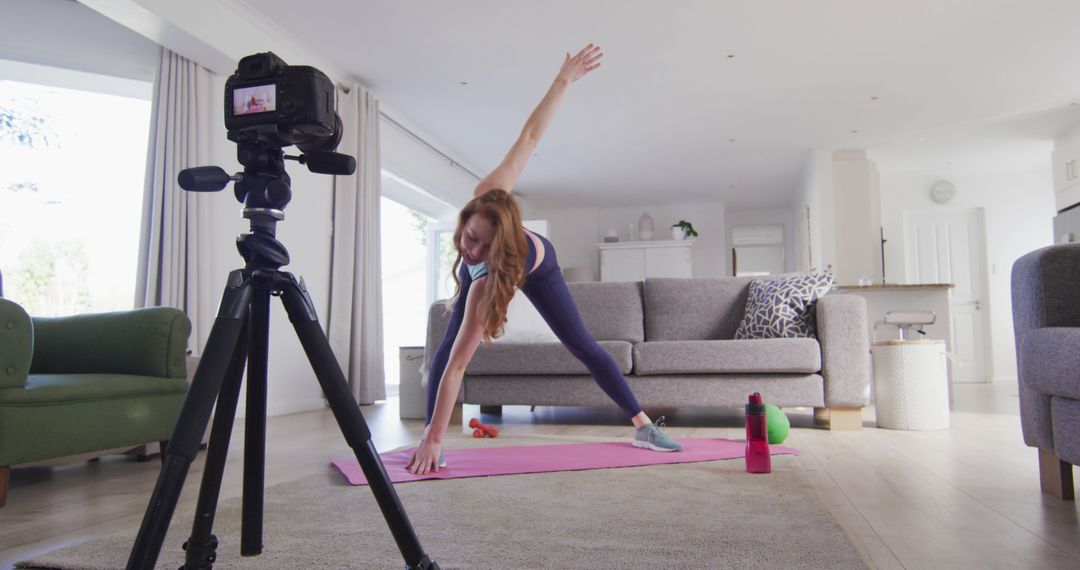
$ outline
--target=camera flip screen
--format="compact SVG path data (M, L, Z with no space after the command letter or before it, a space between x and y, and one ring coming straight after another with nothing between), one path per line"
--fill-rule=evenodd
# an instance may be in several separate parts
M262 85L236 88L233 92L233 115L237 116L276 111L276 87L273 83L268 85Z

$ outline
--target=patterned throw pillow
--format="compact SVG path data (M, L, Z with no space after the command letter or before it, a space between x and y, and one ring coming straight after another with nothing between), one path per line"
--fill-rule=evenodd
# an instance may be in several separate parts
M768 280L751 280L744 318L734 335L736 339L791 338L815 338L816 323L814 317L814 310L817 299L827 293L833 287L833 276L829 273L815 274L805 273Z

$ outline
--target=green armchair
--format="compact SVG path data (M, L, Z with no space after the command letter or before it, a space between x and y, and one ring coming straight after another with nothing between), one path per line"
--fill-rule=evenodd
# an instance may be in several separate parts
M189 320L180 310L162 307L54 318L31 318L18 304L0 297L0 508L5 504L11 466L72 455L168 440L187 392L185 348L191 329Z

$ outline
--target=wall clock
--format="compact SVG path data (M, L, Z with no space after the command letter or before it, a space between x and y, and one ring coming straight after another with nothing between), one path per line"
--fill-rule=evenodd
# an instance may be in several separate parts
M933 184L930 189L930 196L933 201L939 204L945 204L952 200L956 193L956 188L954 184L948 181L942 180Z

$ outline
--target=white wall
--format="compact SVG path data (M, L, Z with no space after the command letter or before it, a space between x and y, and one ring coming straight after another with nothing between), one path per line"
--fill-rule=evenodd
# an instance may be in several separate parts
M318 316L325 330L329 300L329 276L331 241L330 230L332 193L332 177L311 173L294 162L287 165L292 182L293 199L284 210L285 218L277 225L277 239L287 247L292 261L282 269L303 278L316 308ZM278 415L323 407L322 392L279 299L272 297L268 371L268 415ZM232 184L223 191L210 195L212 223L211 242L211 291L201 297L211 304L210 314L215 314L229 272L245 265L235 246L235 237L250 231L248 221L241 216L243 205L234 197ZM214 121L210 153L212 163L223 167L229 172L238 172L243 169L236 159L236 145L227 140L223 121ZM217 74L214 78L213 93L223 93L225 78ZM244 403L242 398L238 414L243 415Z
M835 249L834 272L838 285L856 285L862 277L869 277L879 284L882 280L880 230L880 198L878 174L874 164L867 157L865 151L857 150L836 151L833 156L833 193L835 237Z
M639 206L624 206L585 208L560 208L548 206L523 206L525 217L532 219L546 219L550 222L552 243L556 248L560 267L583 267L588 269L595 280L599 280L599 256L596 243L601 242L609 229L617 230L621 242L631 238L631 225L636 229L642 213L647 212L653 217L655 224L654 240L671 240L670 226L682 219L691 222L700 235L692 249L693 277L720 277L725 275L729 262L726 221L726 206L724 202L704 203L674 203Z
M1015 381L1016 366L1011 307L1011 267L1017 258L1037 248L1052 244L1052 218L1055 213L1050 164L1048 155L1045 165L1026 172L951 172L947 171L885 172L881 173L881 201L882 223L887 241L885 250L887 282L907 283L903 215L904 211L941 209L964 210L983 207L985 214L989 300L985 305L989 314L992 357L992 377L995 382ZM942 178L953 182L957 188L956 198L946 206L936 204L929 197L929 187Z
M835 230L833 223L832 157L831 152L824 150L816 150L808 154L800 186L792 205L793 225L795 229L793 244L796 264L794 269L798 271L823 270L832 265L835 259Z

